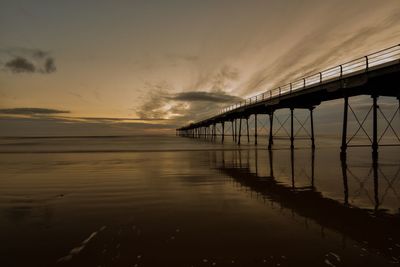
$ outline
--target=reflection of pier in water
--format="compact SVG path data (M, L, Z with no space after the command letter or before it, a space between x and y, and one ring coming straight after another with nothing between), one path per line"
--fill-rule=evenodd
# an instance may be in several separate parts
M345 161L342 161L343 187L344 197L343 204L339 201L325 197L315 188L314 166L315 152L311 149L311 159L309 168L311 172L309 186L296 186L295 167L295 151L290 150L290 185L286 185L278 181L274 173L274 162L273 151L268 151L268 162L262 162L269 165L269 175L260 175L258 171L258 151L254 149L255 155L255 171L250 168L249 150L245 159L243 153L239 151L222 151L220 155L216 154L214 163L217 169L231 177L242 186L245 187L271 201L277 203L282 207L290 210L301 216L312 220L323 228L328 228L342 234L345 242L347 237L363 244L367 247L385 255L397 262L400 260L400 218L398 214L392 215L378 209L383 200L379 195L379 179L384 178L389 186L384 191L384 196L390 188L396 193L393 184L399 176L400 168L392 179L388 179L380 168L376 160L372 164L368 176L373 176L374 196L374 209L362 209L349 204L349 190L348 182L349 178L359 179L353 173ZM366 181L360 180L360 189ZM227 158L228 153L232 153L231 158Z

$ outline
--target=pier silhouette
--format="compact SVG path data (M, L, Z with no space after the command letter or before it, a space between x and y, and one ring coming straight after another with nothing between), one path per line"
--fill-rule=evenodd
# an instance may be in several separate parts
M341 148L341 156L345 158L348 147L358 146L371 146L373 157L378 157L378 146L400 146L400 138L392 124L396 122L395 117L400 114L399 106L391 116L384 113L377 101L382 96L396 98L400 104L400 91L398 87L400 83L400 45L393 46L297 80L234 104L221 110L216 114L205 119L177 129L176 133L180 136L215 140L220 136L223 143L226 135L231 135L234 142L240 146L244 128L247 141L250 142L249 118L254 116L254 143L257 144L258 133L257 116L266 115L269 125L268 148L272 149L277 130L284 129L287 138L290 142L290 147L294 149L298 131L302 130L306 132L312 148L315 148L315 141L313 111L323 102L338 99L343 99L343 116ZM371 97L371 104L369 110L364 118L360 118L351 105L349 98L361 95L367 95ZM348 133L348 118L350 113L355 117L358 127L354 134ZM280 121L275 115L276 110L289 109L291 113L284 121ZM367 142L362 144L353 144L353 139L360 131L367 136ZM382 144L382 139L389 130L393 132L395 137L395 142ZM295 114L295 110L307 110L309 117L304 121L299 120ZM370 114L372 118L372 131L368 132L365 127L365 123ZM378 132L378 122L385 125L383 132ZM226 124L230 125L231 133L226 133ZM290 126L288 130L284 126L289 120ZM295 120L298 125L298 130L294 126Z

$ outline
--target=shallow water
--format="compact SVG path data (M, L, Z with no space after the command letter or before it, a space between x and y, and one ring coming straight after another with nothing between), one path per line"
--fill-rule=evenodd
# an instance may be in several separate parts
M386 147L381 149L378 164L373 163L369 148L351 148L346 162L340 162L338 148L331 139L319 144L313 154L306 143L299 144L293 152L281 143L270 153L263 144L256 146L246 144L239 146L171 136L151 137L3 138L0 142L0 235L2 243L0 247L0 266L383 266L397 264L400 258L400 220L399 216L400 196L400 149Z

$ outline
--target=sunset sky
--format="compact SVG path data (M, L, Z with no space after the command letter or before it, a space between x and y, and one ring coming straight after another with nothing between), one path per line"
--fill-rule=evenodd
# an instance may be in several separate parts
M0 135L87 134L133 134L146 131L153 132L166 131L203 117L238 100L270 89L312 72L400 43L400 0L325 0L284 1L280 0L172 1L44 1L0 0Z

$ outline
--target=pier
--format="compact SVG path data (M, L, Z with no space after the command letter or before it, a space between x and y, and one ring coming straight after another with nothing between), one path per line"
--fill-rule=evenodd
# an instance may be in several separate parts
M248 142L250 142L249 119L253 115L255 119L254 132L254 144L257 145L257 115L266 115L269 129L268 142L268 149L272 149L274 142L274 127L283 127L282 123L278 121L280 125L276 126L274 113L278 110L289 109L291 113L286 120L290 120L290 128L287 132L290 148L294 149L296 137L294 123L296 119L300 127L307 132L311 147L315 149L315 139L313 114L318 106L323 102L339 99L343 99L343 120L342 127L341 156L345 158L348 147L358 146L371 146L373 157L377 157L379 145L392 146L400 146L400 139L392 124L399 121L394 118L400 115L400 92L399 88L400 82L400 44L353 60L302 78L244 100L224 108L213 116L177 129L175 134L186 137L210 139L214 141L219 137L223 143L226 136L231 136L234 142L240 145L244 134ZM350 97L365 95L371 96L371 104L367 116L363 119L359 118L351 106ZM381 96L396 98L399 104L393 116L387 116L379 107L379 100ZM349 112L353 113L359 128L354 135L348 133L348 121ZM398 143L384 144L380 142L389 129L393 131ZM368 142L364 144L352 144L353 137L360 131L364 132L368 138ZM305 122L298 121L295 115L295 110L307 110L309 117ZM369 114L372 114L372 132L366 131L364 124ZM383 132L378 132L378 123L386 123ZM232 132L226 133L226 127L229 123Z

